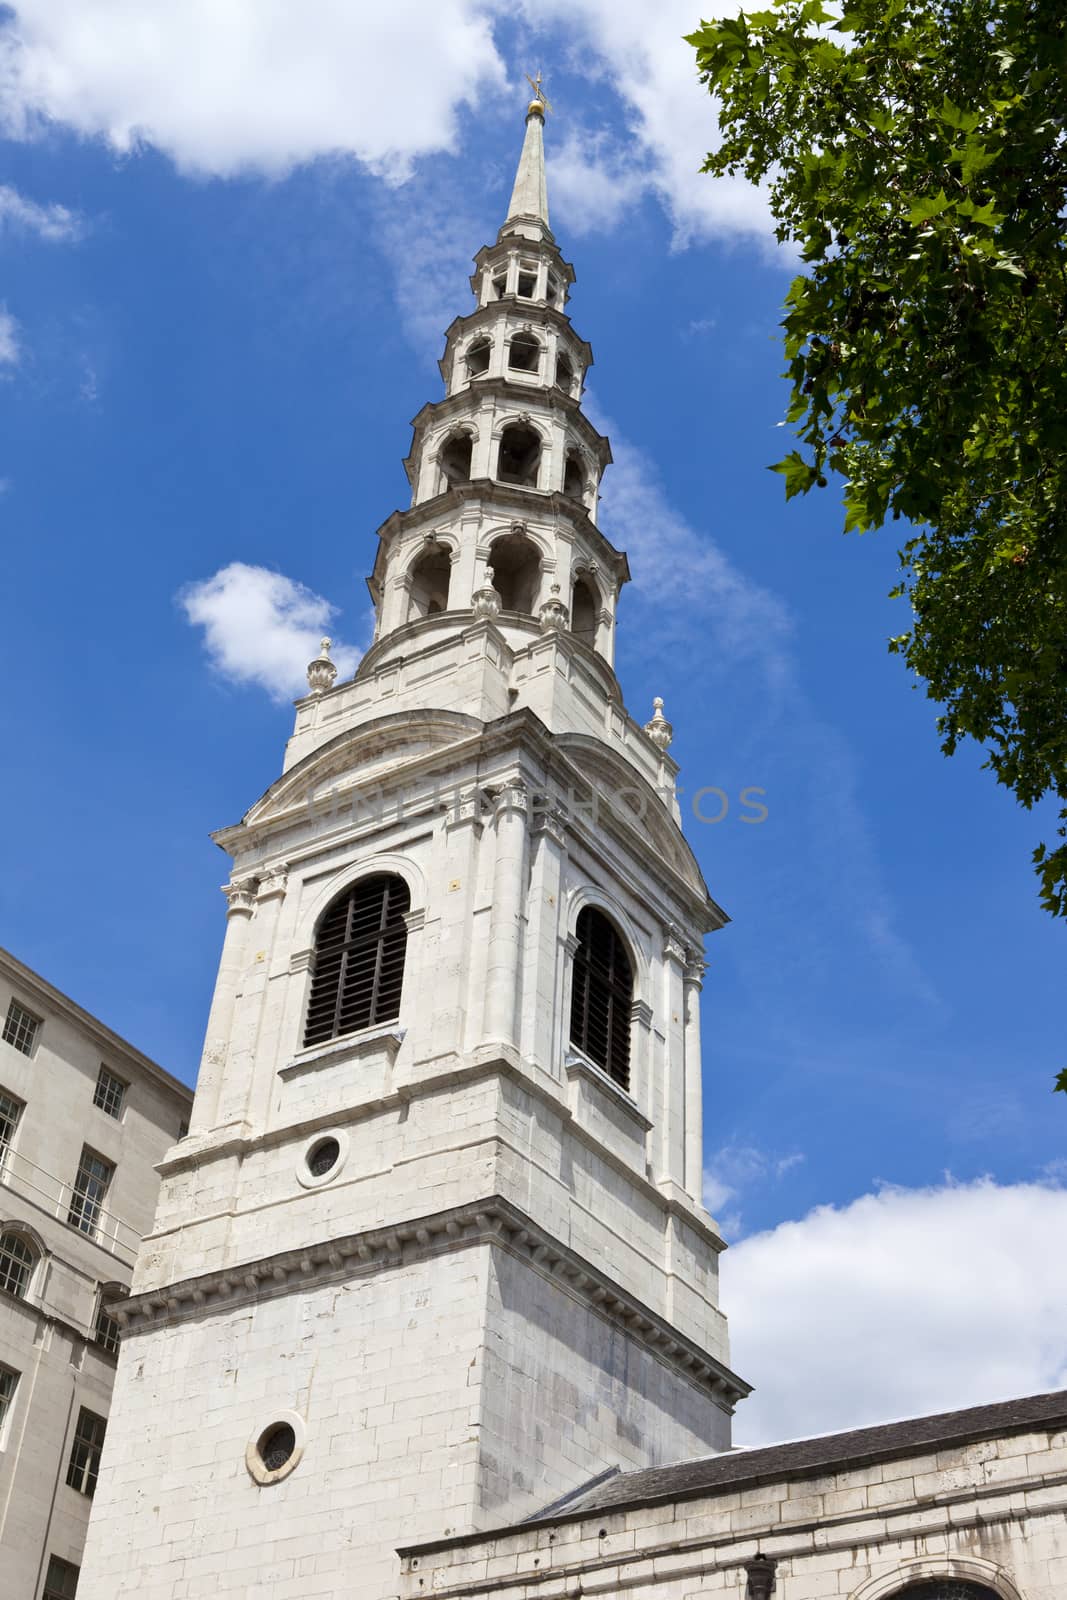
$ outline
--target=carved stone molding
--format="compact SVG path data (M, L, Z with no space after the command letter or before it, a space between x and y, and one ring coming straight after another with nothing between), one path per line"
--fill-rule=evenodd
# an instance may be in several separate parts
M259 880L258 893L259 902L275 897L283 896L286 892L288 873L288 863L282 862L267 870Z
M689 951L675 923L669 923L665 930L663 951L665 959L677 962L681 966L685 967L689 958Z
M372 1275L460 1249L492 1244L525 1261L684 1377L728 1414L752 1389L730 1369L600 1272L596 1266L557 1240L506 1198L494 1195L427 1216L282 1252L273 1256L220 1269L135 1296L115 1307L114 1313L127 1335L216 1312L225 1312L290 1292L305 1292L324 1284Z
M686 985L701 989L708 964L702 959L691 956L686 966L684 974L684 981Z
M521 778L513 778L506 781L503 786L494 793L493 798L494 815L498 818L510 811L520 812L526 814L529 808L529 790Z

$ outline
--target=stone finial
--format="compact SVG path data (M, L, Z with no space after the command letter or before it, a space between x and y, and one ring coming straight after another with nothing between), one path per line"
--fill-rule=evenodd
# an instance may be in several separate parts
M565 630L569 626L570 616L568 607L559 599L560 585L554 581L551 586L551 597L541 605L539 612L540 628L544 632Z
M673 725L663 716L663 698L656 696L653 701L653 715L651 720L644 725L644 730L660 751L665 753L672 741L673 735Z
M307 678L310 692L316 696L332 688L337 676L337 668L330 658L330 649L333 641L328 637L323 637L320 642L320 654L307 666Z
M501 597L494 585L494 569L488 565L485 570L485 582L472 595L472 611L479 620L493 620L499 615L501 608Z

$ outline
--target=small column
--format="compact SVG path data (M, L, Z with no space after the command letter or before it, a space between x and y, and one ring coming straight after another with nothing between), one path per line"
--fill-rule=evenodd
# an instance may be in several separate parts
M685 1189L699 1204L702 1194L702 1072L700 1022L700 996L706 965L703 960L691 958L684 971L685 1071Z
M685 1165L686 1117L685 1048L683 977L688 953L673 923L666 930L663 953L665 1051L665 1107L660 1178L682 1185Z
M508 782L496 796L494 804L496 845L493 878L493 890L487 958L484 1039L516 1045L518 1002L520 985L523 905L525 896L528 793L524 783L517 778Z
M557 1015L558 979L556 954L560 921L564 863L567 855L567 812L542 794L535 798L530 815L531 849L532 853L528 921L524 952L523 1013L520 1032L523 1052L554 1076L558 1076L561 1057L553 1042Z
M244 981L234 1008L227 1066L220 1093L218 1119L221 1126L245 1121L249 1115L253 1086L276 928L281 904L285 892L287 868L281 863L260 880L255 915L255 952L246 948L244 963ZM273 1057L269 1057L263 1070L274 1071Z
M246 935L255 907L256 878L245 878L232 881L221 889L227 899L227 920L217 979L209 1015L193 1107L190 1118L190 1131L194 1134L203 1133L216 1126L220 1089L226 1066L237 990L244 964Z

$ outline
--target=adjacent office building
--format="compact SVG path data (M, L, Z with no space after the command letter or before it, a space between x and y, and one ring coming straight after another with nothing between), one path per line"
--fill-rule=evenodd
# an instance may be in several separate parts
M5 951L0 950L0 1575L4 1600L73 1600L110 1404L119 1334L112 1304L126 1295L140 1241L151 1225L158 1192L156 1165L185 1132L192 1096L185 1086Z

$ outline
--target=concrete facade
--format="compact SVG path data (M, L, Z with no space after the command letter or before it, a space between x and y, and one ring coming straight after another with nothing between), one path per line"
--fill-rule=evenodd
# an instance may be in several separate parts
M5 951L0 951L0 1022L28 1017L37 1026L4 1027L14 1038L0 1038L0 1236L23 1247L12 1259L25 1265L25 1282L0 1275L0 1376L8 1374L0 1437L0 1593L15 1600L37 1600L44 1590L50 1558L80 1567L91 1498L65 1481L82 1409L107 1420L115 1377L114 1324L98 1323L98 1313L128 1294L139 1241L151 1225L159 1187L156 1164L177 1141L191 1111L191 1092ZM113 1170L99 1208L76 1197L76 1176L86 1147ZM98 1091L101 1069L110 1074ZM13 1104L17 1118L2 1115ZM116 1085L125 1086L118 1106Z

